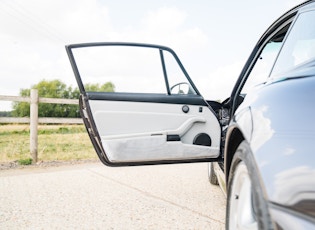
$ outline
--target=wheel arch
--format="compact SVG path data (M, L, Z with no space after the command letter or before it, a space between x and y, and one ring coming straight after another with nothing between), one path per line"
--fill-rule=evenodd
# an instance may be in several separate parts
M235 127L230 127L230 128L227 133L226 140L224 155L224 163L225 175L226 187L228 187L228 180L231 166L234 155L238 147L241 143L244 139L245 140L244 136L240 130L237 126L233 126Z

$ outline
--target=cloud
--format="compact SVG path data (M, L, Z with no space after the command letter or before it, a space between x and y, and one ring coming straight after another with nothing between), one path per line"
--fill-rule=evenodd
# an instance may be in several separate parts
M162 7L151 11L144 15L139 25L128 26L122 30L118 31L113 31L113 36L109 39L117 41L123 40L128 41L144 43L150 43L168 46L176 50L181 50L181 52L190 52L196 49L200 49L208 44L208 37L199 27L195 26L187 27L187 21L189 18L186 12L175 7Z
M205 6L196 6L192 9L188 3L182 4L178 2L141 4L141 2L116 4L117 3L95 0L48 0L44 1L30 0L26 1L20 0L1 0L0 5L0 25L1 29L0 40L1 53L0 58L0 77L7 80L0 87L1 94L12 95L17 95L20 88L27 88L43 79L53 79L58 78L68 83L75 83L64 47L65 44L100 41L123 41L153 43L169 46L175 50L200 90L208 98L221 98L229 95L239 73L242 65L238 60L244 56L250 35L246 33L236 33L231 37L231 31L226 29L225 25L229 25L235 9L230 10L221 3L205 4ZM218 11L208 15L207 9L212 9L217 6L222 6L223 11L228 17ZM218 20L223 18L228 20L226 24ZM235 19L235 25L241 24L239 20ZM259 27L256 19L255 28ZM235 30L239 31L239 27L235 26ZM270 4L266 3L266 7Z
M22 0L2 1L1 6L2 10L0 26L5 29L3 32L24 40L40 41L44 39L53 42L67 42L75 40L82 40L95 38L96 36L103 37L110 28L110 21L107 7L100 2L95 0L81 0L73 1L51 0L40 2L35 0L21 1Z
M272 199L277 201L280 203L288 205L293 205L305 201L310 200L314 200L315 184L315 180L313 179L315 176L315 171L313 168L306 165L304 166L303 165L294 168L292 167L286 171L282 171L274 176L274 186L275 190L272 196Z
M0 1L0 25L2 29L0 40L1 53L0 60L1 65L0 72L0 77L6 79L5 83L0 86L1 94L12 95L17 95L20 88L28 88L43 79L54 79L58 78L64 81L74 83L74 79L64 47L67 43L85 42L99 40L106 40L107 32L111 30L108 12L108 9L98 1L89 0L67 1L55 0L51 1L39 2L34 0L22 1Z
M164 8L159 8L158 10L149 12L147 17L143 20L143 23L150 31L155 30L161 31L162 30L166 31L171 33L179 27L182 26L185 21L187 17L186 13L174 7L170 8L162 7Z
M2 54L0 58L0 62L4 64L4 68L0 68L0 76L6 76L17 83L13 85L8 81L4 87L9 88L17 94L18 88L27 88L44 78L60 78L65 79L65 75L70 73L68 70L64 72L67 67L70 71L70 66L63 46L70 43L101 41L128 41L154 43L166 45L180 49L183 52L189 52L197 47L201 47L207 43L207 37L200 28L196 27L185 28L185 23L188 17L187 13L174 7L166 8L168 7L158 8L145 14L142 20L122 28L114 28L111 21L110 12L110 8L98 1L94 0L63 1L59 0L40 2L34 0L24 1L19 0L13 1L2 1L1 4L0 25L3 29L0 39ZM16 79L24 79L22 83Z
M219 67L202 78L198 78L198 81L195 81L199 90L200 90L205 99L214 100L220 100L222 101L230 96L230 95L238 77L239 72L240 73L244 63L241 61L236 61L236 62Z

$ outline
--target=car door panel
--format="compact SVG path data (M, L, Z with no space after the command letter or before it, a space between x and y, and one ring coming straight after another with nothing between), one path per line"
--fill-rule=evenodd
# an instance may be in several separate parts
M114 46L127 46L157 49L156 54L160 55L162 72L161 80L165 85L165 93L140 93L132 91L104 92L86 91L83 80L71 49L78 49L91 47L95 48L113 45L113 43L96 43L94 44L85 44L71 45L66 47L70 60L80 91L80 110L86 127L94 147L101 161L107 165L114 166L182 162L205 161L212 161L220 158L221 127L216 114L199 93L175 53L167 47L152 45L115 43ZM174 78L170 81L167 75L177 76L177 72L168 71L164 58L165 52L170 52L183 73L184 78ZM84 55L91 55L86 51L80 61L84 73L91 69L90 74L84 74L91 80L98 76L103 82L107 74L94 74L94 68L83 62L93 63L93 59ZM128 82L131 82L134 89L138 82L129 80L129 78L135 76L136 69L133 65L132 74L128 75ZM102 60L97 51L95 57L98 62L96 66L98 70L102 68ZM142 58L140 68L148 62ZM144 91L149 91L153 87L150 83ZM147 75L149 77L155 75L155 70ZM128 74L124 68L119 65L118 68ZM107 69L110 58L106 58ZM121 78L117 82L122 83ZM115 74L120 77L124 75ZM111 55L116 53L111 51ZM111 71L106 72L110 75Z
M212 133L208 130L215 130L219 129L218 123L210 121L216 119L213 113L208 107L194 105L144 102L126 101L96 100L88 100L94 121L101 139L102 145L105 150L110 161L115 162L131 162L143 161L187 159L210 158L218 157L219 151L220 141L216 134ZM194 145L193 141L199 133L207 133L211 139L211 146L206 146ZM189 112L186 113L181 110L183 106L189 107ZM128 95L129 101L132 96Z

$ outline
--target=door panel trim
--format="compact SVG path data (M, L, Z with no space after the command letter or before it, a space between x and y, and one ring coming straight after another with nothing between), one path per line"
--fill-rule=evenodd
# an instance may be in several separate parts
M87 91L86 96L88 100L92 100L115 101L120 101L143 102L157 103L180 104L184 104L193 105L208 106L208 105L202 96L188 94L190 95L170 95L162 94L140 93L121 93L113 92L115 93L95 92L88 92Z
M166 135L159 135L155 136L151 136L130 138L107 140L106 141L102 140L104 147L107 151L107 156L112 163L136 162L153 161L167 160L190 159L194 159L215 158L219 156L220 152L219 147L199 146L200 145L185 144L179 141L171 142L167 141ZM137 149L137 151L133 150Z
M190 117L192 118L188 118L181 126L174 130L164 130L151 132L143 133L122 134L116 135L104 135L100 137L105 140L119 139L128 138L132 138L145 136L149 136L168 135L177 135L180 137L182 137L194 124L195 123L205 123L206 121L206 119L202 117Z

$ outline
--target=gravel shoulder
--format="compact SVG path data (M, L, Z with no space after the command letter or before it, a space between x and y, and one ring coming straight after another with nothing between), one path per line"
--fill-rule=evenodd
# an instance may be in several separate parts
M54 167L67 166L74 165L92 163L96 163L100 161L97 159L85 159L83 160L79 160L59 161L49 161L43 162L45 161L40 161L34 164L30 165L21 165L17 162L19 161L5 162L0 162L0 171L5 170L21 169L34 168L41 168Z

